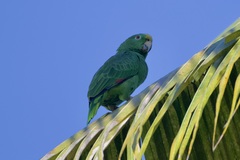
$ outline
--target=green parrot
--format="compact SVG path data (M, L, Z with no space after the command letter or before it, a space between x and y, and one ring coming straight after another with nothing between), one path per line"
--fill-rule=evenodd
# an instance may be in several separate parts
M152 46L152 37L148 34L137 34L130 37L121 44L117 50L116 54L108 59L99 69L95 74L90 84L88 92L89 103L88 124L96 114L99 107L103 106L112 111L116 109L119 104L126 100L130 100L130 96L139 85L143 83L147 76L148 68L145 59Z

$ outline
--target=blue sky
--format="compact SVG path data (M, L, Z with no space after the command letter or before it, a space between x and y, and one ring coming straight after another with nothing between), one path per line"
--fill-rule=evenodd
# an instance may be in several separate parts
M110 1L99 2L85 1L65 1L61 0L49 1L9 0L0 2L0 78L0 105L1 147L0 151L1 159L13 160L17 159L31 160L38 159L66 139L86 126L88 107L87 91L92 77L97 70L110 56L114 55L117 48L128 37L137 33L150 33L153 38L153 47L147 58L149 73L147 79L132 95L135 95L152 83L185 62L197 52L203 48L239 17L240 13L240 1L208 1L204 0L200 1L148 1L138 0L130 1L124 0L116 2ZM107 112L104 108L100 108L98 113L94 120Z

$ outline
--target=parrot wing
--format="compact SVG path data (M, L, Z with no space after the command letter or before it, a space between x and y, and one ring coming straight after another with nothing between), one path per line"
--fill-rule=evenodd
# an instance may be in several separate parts
M94 97L95 97L102 94L107 90L119 84L135 75L139 72L140 64L140 57L136 54L131 53L131 51L120 54L117 54L108 59L104 64L97 72L94 76L92 81L89 87L88 96L89 98Z

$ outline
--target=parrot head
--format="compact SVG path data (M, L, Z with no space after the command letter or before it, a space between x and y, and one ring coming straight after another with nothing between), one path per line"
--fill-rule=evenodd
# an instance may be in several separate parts
M130 37L121 44L117 50L118 52L127 51L132 51L137 52L144 56L146 59L147 53L151 50L152 44L152 37L148 34L138 34L134 35Z

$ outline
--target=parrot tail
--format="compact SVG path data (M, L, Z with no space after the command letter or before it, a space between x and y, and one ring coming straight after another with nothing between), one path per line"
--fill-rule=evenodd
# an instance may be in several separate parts
M89 123L96 114L101 104L102 98L103 96L102 95L97 97L91 98L89 100L89 108L88 119L87 124L89 124Z

